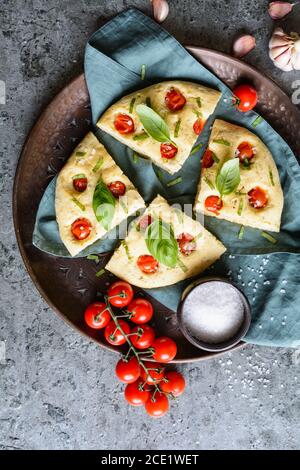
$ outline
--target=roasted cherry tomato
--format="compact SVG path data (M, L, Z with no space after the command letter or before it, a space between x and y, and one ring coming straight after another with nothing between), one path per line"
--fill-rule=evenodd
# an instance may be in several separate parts
M157 384L163 380L164 376L164 369L161 364L153 362L148 361L144 361L144 364L148 370L148 376L146 372L142 367L141 370L141 379L145 382L146 382L150 385Z
M258 100L257 92L256 91L251 85L247 84L236 86L233 91L234 99L233 97L234 103L234 105L242 112L246 112L253 109L256 105Z
M100 329L106 327L111 320L111 316L109 312L106 307L106 304L102 302L94 302L87 307L84 314L85 321L89 327L96 329Z
M178 151L178 149L174 144L170 143L163 143L162 145L161 143L160 149L161 157L167 159L171 159L175 157Z
M125 397L128 403L132 405L133 406L140 406L144 404L148 399L150 395L150 393L149 395L150 389L148 385L143 386L143 382L142 380L138 380L135 382L127 385L125 389Z
M76 175L73 179L73 185L74 189L78 192L83 192L86 190L88 182L87 178L83 175L79 175L77 178Z
M214 161L213 156L213 152L209 149L207 149L204 154L202 158L202 163L201 161L202 167L203 168L209 168L213 165Z
M205 207L207 211L213 212L218 215L223 206L223 203L220 197L219 196L211 195L213 196L208 196L205 201Z
M78 218L72 223L71 227L71 231L74 237L79 240L83 240L87 238L90 234L92 227L91 223L86 219L84 218Z
M116 117L114 123L115 129L121 134L128 134L134 132L135 127L134 126L134 122L132 118L128 115L124 113L119 113Z
M108 290L108 296L110 304L114 306L114 307L121 308L125 307L129 305L133 298L134 294L133 290L130 284L124 281L117 281L111 285Z
M158 418L163 416L168 412L169 408L169 401L166 395L162 393L158 392L150 395L148 399L145 404L145 408L147 412L151 417Z
M178 111L182 109L186 103L186 99L185 98L181 92L173 88L167 92L165 99L165 102L170 111Z
M122 332L116 326L115 322L111 321L106 327L104 333L107 342L113 345L118 346L123 345L126 341L126 339ZM128 324L123 320L119 318L119 324L122 329L126 335L130 334L130 328Z
M169 362L173 360L177 353L177 346L176 344L171 338L167 337L159 337L153 342L152 346L154 350L153 357L156 361L165 363Z
M248 196L249 204L256 209L260 209L265 207L267 205L268 201L268 196L267 192L263 189L257 186L248 192Z
M137 361L136 357L133 357L127 361L121 359L117 362L115 370L117 376L119 380L125 383L132 383L136 381L140 376L141 370L141 368L138 361Z
M153 221L151 215L146 215L142 217L138 223L138 226L139 230L144 231L147 229L147 228L152 222Z
M245 165L248 165L250 161L254 157L255 153L253 148L252 145L247 142L243 142L238 146L237 150L236 155L239 159L241 161L239 162Z
M108 185L108 188L115 198L118 198L124 195L126 191L126 186L123 182L119 181L114 181Z
M133 315L130 318L131 321L136 324L143 324L148 323L151 319L153 315L153 307L151 303L147 300L143 298L136 298L132 300L132 302L128 305L127 310L127 311Z
M173 371L169 371L165 373L165 375L164 382L163 380L160 384L160 389L166 393L169 393L176 397L180 396L183 392L185 388L185 380L183 376L179 372Z
M159 264L157 260L151 255L140 255L137 260L137 265L142 272L146 274L152 274L156 272L159 266Z
M183 233L178 236L177 240L180 252L184 255L187 256L191 254L192 252L196 250L197 246L194 236L188 233Z
M204 127L206 122L207 121L200 117L194 122L193 129L196 135L200 135Z
M131 337L131 341L133 345L134 346L138 349L148 349L153 343L155 339L155 332L153 328L151 326L147 325L141 325L133 328Z

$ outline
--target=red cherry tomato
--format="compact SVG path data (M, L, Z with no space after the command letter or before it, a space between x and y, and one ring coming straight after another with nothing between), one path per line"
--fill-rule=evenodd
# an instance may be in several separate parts
M185 98L181 92L172 88L167 93L165 98L165 102L170 111L178 111L182 109L186 103L186 99Z
M111 285L108 290L108 299L111 305L115 306L113 307L121 308L125 307L130 304L133 298L134 294L133 290L130 284L124 281L117 281Z
M196 135L200 135L205 125L206 122L207 121L202 118L198 118L195 122L193 126L193 129Z
M123 182L119 181L114 181L108 185L108 188L115 198L118 198L124 195L126 191L126 186Z
M115 371L117 376L119 380L125 383L132 383L136 381L140 376L141 370L140 366L136 358L132 357L129 361L125 361L121 358L116 365Z
M138 226L139 230L144 231L146 230L148 226L152 223L152 219L151 215L146 215L142 217L138 223Z
M207 211L213 212L217 215L219 215L219 211L222 209L223 205L223 203L219 196L215 196L214 195L207 197L205 201L205 207Z
M147 374L143 367L141 367L141 379L148 384L151 385L160 383L164 377L164 369L161 364L153 362L147 361L143 362L148 371L148 376Z
M248 196L249 204L256 209L260 209L265 207L267 205L268 201L268 196L267 192L263 189L257 186L248 192Z
M148 399L150 395L149 392L150 391L149 386L145 385L143 388L143 382L142 380L138 380L135 382L127 385L125 389L125 398L130 405L135 406L140 406L144 404Z
M236 86L233 91L234 99L234 103L237 108L242 112L246 112L253 109L256 105L258 100L257 92L256 91L252 86L247 84Z
M162 145L161 143L160 149L161 157L167 159L171 159L175 157L178 151L178 148L174 145L171 143L163 143Z
M87 219L83 218L78 218L72 223L71 227L71 231L74 237L79 240L83 240L87 238L90 234L92 226L90 222Z
M248 164L249 161L253 158L255 154L252 145L247 142L243 142L238 146L236 154L238 157L240 161L240 163L244 164Z
M209 168L213 165L214 161L213 156L213 152L209 149L207 149L204 154L202 160L201 165L202 163L202 168Z
M122 332L116 326L113 320L106 327L104 333L107 342L113 345L118 346L123 345L126 341L126 339ZM130 328L128 324L123 320L119 318L119 324L122 329L126 335L130 334Z
M185 388L185 380L183 376L179 372L173 371L168 371L170 372L166 372L165 376L166 382L165 380L160 383L160 389L166 393L169 393L176 397L180 396L183 392Z
M134 327L132 331L131 341L133 345L134 346L138 349L146 349L150 347L153 343L155 338L155 333L154 329L150 326L146 324L147 325L138 326Z
M100 329L106 327L111 320L111 316L109 312L106 307L106 304L102 302L94 302L87 307L84 314L85 321L90 328L96 329Z
M158 262L153 256L149 255L140 255L137 261L137 265L142 272L146 274L152 274L156 272L159 266Z
M76 176L73 180L73 185L74 189L78 192L83 192L86 190L88 181L86 177L80 177L76 178Z
M177 346L176 344L171 338L167 337L159 337L153 342L152 346L154 350L153 357L156 361L164 363L171 362L169 361L173 360L177 353Z
M180 252L184 255L187 256L191 254L192 252L196 250L197 246L194 236L191 235L187 233L183 233L178 236L177 240Z
M163 416L168 412L169 408L169 401L166 395L162 393L159 392L149 397L145 404L145 408L147 412L151 417L158 418Z
M135 128L133 119L128 115L124 113L119 113L116 117L114 123L115 129L121 134L128 134L134 132Z
M143 324L148 323L151 319L153 315L153 307L151 303L147 300L143 298L134 298L127 308L127 311L133 315L130 318L131 321L136 324Z

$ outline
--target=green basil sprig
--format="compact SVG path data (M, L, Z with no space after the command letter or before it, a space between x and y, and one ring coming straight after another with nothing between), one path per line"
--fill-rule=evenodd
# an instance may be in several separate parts
M139 118L146 132L154 139L160 142L169 142L171 141L169 128L165 121L162 119L160 115L156 113L153 109L143 104L136 105L136 111Z
M240 175L239 158L234 158L225 162L220 169L216 177L216 187L220 194L220 196L227 195L235 191L238 186L240 182Z
M107 231L110 229L111 223L114 216L116 200L105 184L101 181L99 181L96 186L93 197L93 208L95 215L97 219Z
M152 256L162 264L168 267L173 268L177 265L178 259L178 244L173 231L172 227L168 224L159 219L160 220L154 220L148 227L145 234L145 239L147 247Z

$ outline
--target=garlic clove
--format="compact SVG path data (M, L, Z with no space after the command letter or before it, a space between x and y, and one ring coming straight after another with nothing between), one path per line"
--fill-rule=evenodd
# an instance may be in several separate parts
M167 17L169 13L169 6L167 1L165 0L151 0L152 4L153 12L154 19L159 23L162 23Z
M298 39L294 44L292 51L292 56L291 61L292 65L295 70L300 70L300 39Z
M290 47L289 45L286 45L282 46L274 47L270 48L269 54L272 59L275 60L284 53L290 49Z
M291 62L292 53L291 52L291 48L289 47L283 52L279 55L274 58L270 55L275 65L279 68L285 71L291 71L293 68Z
M275 2L271 2L269 5L268 12L272 19L276 20L284 18L287 15L291 12L295 4L292 4L288 2L277 1Z
M234 57L239 58L243 57L251 51L256 45L256 41L254 37L250 35L244 35L242 36L241 36L234 42L233 47L233 53Z

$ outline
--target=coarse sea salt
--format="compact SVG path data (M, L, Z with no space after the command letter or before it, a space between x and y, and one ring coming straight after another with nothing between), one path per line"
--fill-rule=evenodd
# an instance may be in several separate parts
M183 321L187 329L192 336L201 341L214 344L223 342L230 339L237 333L241 326L244 319L244 305L240 294L232 285L219 281L209 281L195 287L186 297L183 308Z

